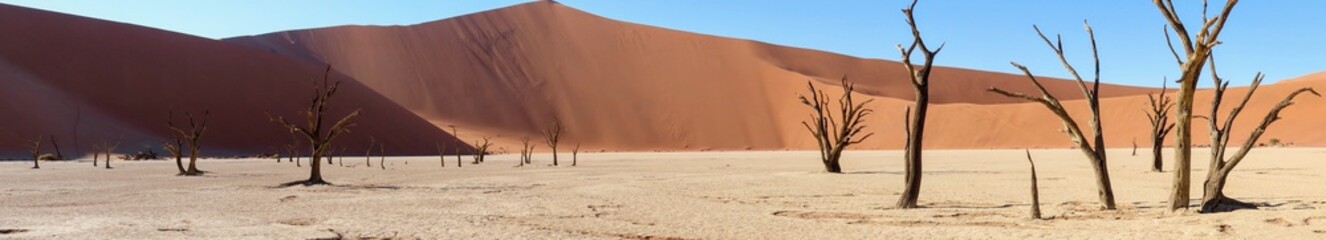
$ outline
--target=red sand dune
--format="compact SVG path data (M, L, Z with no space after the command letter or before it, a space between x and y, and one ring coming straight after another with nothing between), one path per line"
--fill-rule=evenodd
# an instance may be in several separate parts
M44 135L55 135L63 153L70 156L83 155L95 142L120 141L118 152L138 151L150 146L161 154L160 144L172 138L165 125L168 111L211 111L211 125L204 139L204 152L209 155L230 156L271 152L292 141L291 135L277 125L268 121L267 113L292 117L299 121L311 95L311 79L321 79L324 66L224 42L154 29L0 4L0 32L10 33L0 38L0 87L0 136L0 155L11 157L26 156L26 149L19 146L22 140ZM336 80L346 80L341 92L333 100L333 116L341 116L359 107L364 110L358 126L333 144L360 152L368 141L367 135L375 135L395 154L436 154L434 143L439 142L461 147L454 138L433 127L426 121L346 76L338 73L331 76Z
M857 58L829 53L683 32L616 21L600 17L558 4L535 2L449 19L402 27L349 26L273 33L257 36L233 38L226 40L315 62L349 66L343 72L435 123L482 129L482 134L507 136L507 144L522 136L536 136L556 118L566 125L570 142L584 142L596 149L621 150L788 149L808 149L814 147L799 123L807 112L794 98L810 79L833 85L844 74L860 85L861 93L879 97L873 127L882 133L864 148L896 148L901 145L900 111L913 94L903 69L898 62ZM1012 112L995 110L1020 101L984 92L990 85L1025 91L1034 90L1021 75L942 67L935 72L933 102L946 105L935 110L931 146L945 148L969 148L1033 146L1066 146L1062 137L1051 129L1035 133L1044 141L981 136L997 123L1017 130L1022 123L1005 121ZM1046 79L1050 89L1064 99L1082 99L1075 82ZM1154 89L1107 85L1102 93L1108 97L1139 95ZM1060 66L1031 66L1037 69L1054 70ZM460 133L462 138L472 139L480 134ZM974 104L993 108L975 108Z
M160 126L165 110L159 102L173 102L179 109L211 107L232 136L217 136L216 144L233 151L257 151L289 141L260 115L265 110L294 113L305 100L306 82L324 64L337 65L338 77L362 84L352 84L339 101L375 110L355 134L373 133L403 149L387 149L394 154L428 153L435 139L451 139L439 130L456 124L462 139L472 142L483 136L497 137L499 149L516 149L519 138L528 136L538 142L539 130L558 120L566 127L563 149L580 142L590 151L677 150L814 149L813 141L799 124L809 113L795 98L812 79L836 95L837 78L845 75L860 84L859 93L876 99L869 129L879 133L860 149L898 149L902 144L902 108L910 103L912 92L900 63L670 30L610 20L555 3L535 2L417 25L388 27L350 26L284 32L214 41L143 28L10 7L0 8L0 30L35 33L1 40L0 82L21 88L0 90L7 99L0 112L16 117L0 119L0 125L23 136L72 127L69 102L85 105L82 138L123 129L140 139L159 141L167 133ZM941 67L935 72L927 148L1070 147L1057 119L1039 104L1023 102L984 92L990 86L1029 92L1034 88L1020 75ZM1148 145L1144 94L1158 89L1108 85L1102 90L1103 114L1109 147ZM1316 117L1326 100L1305 95L1265 137L1299 145L1326 145L1326 134L1311 130L1326 122ZM1237 126L1233 141L1240 141L1275 101L1300 86L1326 87L1326 73L1264 86ZM1046 85L1087 125L1085 108L1075 81L1045 79ZM1198 94L1197 113L1206 114L1209 91ZM1205 144L1205 121L1196 126L1197 144ZM1240 99L1243 88L1230 89L1229 98ZM1057 71L1057 66L1029 66L1042 71ZM360 145L364 135L354 135L348 140ZM6 145L5 154L21 151ZM127 94L132 91L149 91L153 94ZM199 91L185 86L204 86Z

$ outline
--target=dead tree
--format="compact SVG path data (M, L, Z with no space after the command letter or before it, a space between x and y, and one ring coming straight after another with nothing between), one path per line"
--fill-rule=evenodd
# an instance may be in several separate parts
M551 149L553 158L553 166L558 166L558 161L557 146L559 141L561 137L562 127L558 121L554 121L549 129L545 129L543 134L545 141Z
M572 166L577 166L577 157L580 147L580 143L578 143L573 147L572 151L573 155L573 161Z
M107 157L104 163L105 169L110 169L112 168L110 163L112 154L117 147L121 143L117 142L113 144L106 144L102 146L104 146L105 154L103 154Z
M344 158L346 154L346 149L347 148L343 147L338 151L336 152L340 153L338 160L338 165L342 167L344 167Z
M385 163L385 144L378 144L379 148L380 164L381 169L386 170Z
M55 156L55 160L65 160L65 159L61 151L54 135L51 135L49 139L51 144L54 149L55 153L54 158Z
M440 167L445 168L446 163L445 162L445 148L442 144L438 143L437 142L436 146L439 156L440 163Z
M531 162L532 152L534 148L530 141L529 136L522 138L523 145L521 151L518 167L522 167L526 164Z
M173 143L166 142L168 143L163 144L163 148L168 152L175 158L175 162L177 167L177 175L186 175L187 172L183 165L182 160L182 140L176 138Z
M1132 138L1132 155L1136 156L1137 154L1138 156L1138 138Z
M1229 84L1221 79L1215 72L1215 63L1213 59L1211 61L1212 79L1218 85L1214 90L1210 115L1205 117L1209 123L1211 142L1211 159L1207 177L1204 183L1204 192L1201 204L1200 212L1204 213L1223 212L1241 209L1254 209L1258 206L1228 197L1222 192L1230 173L1244 158L1253 147L1269 125L1280 119L1279 113L1285 108L1293 104L1293 98L1305 92L1321 97L1314 89L1306 87L1298 89L1287 96L1270 110L1260 123L1250 134L1240 149L1233 156L1226 157L1227 148L1229 144L1232 126L1234 122L1258 88L1264 77L1261 73L1257 74L1248 90L1246 95L1238 105L1230 111L1223 123L1219 122L1218 113L1225 91Z
M92 162L94 167L99 167L98 163L97 163L102 152L102 143L94 143L92 147L92 152L94 155L94 159ZM108 159L111 156L107 156Z
M28 140L25 144L32 156L33 160L33 165L32 169L40 169L39 162L41 158L41 146L43 141L42 136L38 136L37 140Z
M902 66L907 70L915 97L914 112L912 107L907 107L905 125L906 135L904 160L905 164L905 182L904 189L896 205L899 208L916 208L922 181L922 155L924 134L929 102L929 81L935 56L943 49L943 44L932 51L926 44L922 38L913 15L917 0L913 0L910 6L902 10L906 20L911 29L913 40L910 46L896 45L901 54ZM918 68L911 60L912 53L919 48L924 58L924 63Z
M493 145L490 141L491 137L483 137L481 142L477 141L475 145L476 147L476 151L473 156L473 160L472 164L478 164L483 162L486 155L489 154L488 149Z
M1087 158L1096 175L1099 199L1104 209L1111 210L1116 209L1109 173L1100 116L1099 90L1100 86L1100 64L1094 33L1089 24L1084 21L1084 28L1090 38L1095 69L1095 76L1090 89L1083 78L1067 60L1064 53L1061 37L1057 36L1057 41L1053 42L1041 32L1038 27L1032 26L1043 41L1054 51L1067 71L1075 78L1082 93L1085 97L1092 114L1090 124L1094 139L1088 140L1076 121L1068 113L1060 101L1041 84L1028 68L1015 62L1010 63L1015 67L1022 71L1027 79L1038 89L1042 96L1037 97L1021 93L1015 93L992 87L988 90L1012 98L1018 98L1040 103L1060 118L1068 135Z
M1152 167L1152 172L1162 172L1163 161L1163 157L1161 153L1164 139L1173 128L1174 124L1169 122L1169 113L1174 104L1171 98L1167 96L1167 85L1162 84L1162 88L1158 96L1155 94L1148 94L1149 107L1145 113L1151 125L1152 153L1153 160Z
M287 162L292 162L294 161L295 153L295 146L292 144L286 144L284 147L286 151L286 155L285 157L287 160ZM279 159L278 157L278 161L279 163Z
M456 148L455 157L456 155L457 164L457 168L461 167L462 162L461 157L461 148ZM459 141L460 137L458 134L458 131L455 125L448 125L453 131L453 136L457 138Z
M328 129L324 122L329 100L337 91L342 81L328 82L331 69L329 65L325 71L323 81L319 84L314 82L312 102L304 114L307 118L307 126L300 126L290 122L283 117L272 118L272 121L277 122L289 129L292 133L296 132L308 139L311 149L311 170L309 179L285 184L286 186L300 184L304 185L329 184L322 177L320 172L321 158L326 149L335 138L357 124L352 121L354 117L358 116L360 111L356 110L338 120Z
M186 170L182 175L187 176L197 176L202 175L206 172L197 169L196 164L200 150L202 137L206 131L210 114L210 110L205 112L201 119L196 119L191 113L185 112L185 115L188 119L190 129L187 131L178 127L173 124L173 112L169 113L167 125L173 131L177 134L177 142L181 139L188 142L188 149L190 157L190 161ZM183 149L176 149L177 152ZM178 153L176 156L178 161Z
M1172 190L1169 200L1171 210L1187 209L1190 201L1191 143L1192 136L1191 127L1193 105L1196 88L1202 70L1213 48L1220 43L1218 39L1229 16L1239 0L1228 0L1218 16L1208 18L1206 13L1207 5L1203 0L1202 24L1194 36L1190 34L1178 14L1172 0L1154 0L1155 4L1168 23L1165 29L1165 36L1170 49L1181 71L1181 76L1178 81L1179 87L1175 111L1175 133L1174 176ZM1181 56L1175 48L1169 32L1171 26L1187 59Z
M874 111L865 106L874 100L872 99L857 103L853 99L854 84L849 82L845 76L840 81L843 92L843 96L839 98L839 112L836 116L829 107L829 98L823 91L816 88L813 83L808 81L807 85L811 96L799 95L800 102L812 109L811 118L812 124L802 120L801 124L816 138L820 153L820 158L828 173L842 173L839 160L843 151L849 146L860 143L873 135L875 133L868 133L859 139L853 139L865 130L864 118Z
M334 147L328 149L327 159L327 163L329 166L334 164L333 160L334 160L335 157L337 152L336 152Z
M376 144L376 140L374 137L370 136L370 143L366 149L365 156L364 154L366 161L366 167L371 167L371 150L373 150L373 146Z
M1034 162L1029 151L1029 150L1024 149L1026 152L1027 162L1028 160L1030 168L1031 188L1031 192L1030 190L1032 200L1030 212L1032 219L1042 219L1039 203L1038 182Z

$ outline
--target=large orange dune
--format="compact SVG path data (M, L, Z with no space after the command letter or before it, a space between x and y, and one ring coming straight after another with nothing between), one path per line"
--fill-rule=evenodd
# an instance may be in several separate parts
M345 26L212 40L158 30L15 7L0 7L0 31L26 33L0 39L0 79L4 85L0 124L16 143L0 147L4 155L23 154L17 138L54 133L67 149L76 124L81 146L114 136L135 146L158 143L169 136L162 125L167 109L213 110L216 137L210 139L217 153L257 153L288 143L291 138L266 119L264 112L295 114L307 102L308 80L320 76L321 65L336 66L335 78L347 81L338 114L353 108L366 108L365 118L345 142L350 149L362 148L370 135L388 143L388 154L431 154L434 142L454 143L448 126L457 126L460 138L470 143L493 136L500 150L514 150L523 136L539 143L540 131L557 121L566 128L562 150L578 144L591 151L814 149L813 141L799 123L809 112L795 99L809 80L837 96L838 78L845 76L859 84L857 93L875 100L869 128L877 133L859 149L896 149L902 146L902 109L910 104L913 93L900 63L657 28L607 19L555 3L541 1L410 26ZM1026 92L1035 90L1021 75L943 67L935 71L927 148L1060 148L1070 146L1057 118L1041 106L985 92L991 86ZM1159 89L1106 84L1102 88L1103 120L1109 147L1149 146L1145 116L1146 95ZM1263 142L1273 138L1298 145L1326 146L1326 133L1311 131L1326 122L1319 117L1326 100L1305 95L1268 132ZM1298 87L1326 87L1326 75L1314 74L1262 87L1236 126L1234 141L1241 141L1249 129L1280 97ZM1076 81L1043 78L1047 87L1067 104L1085 127L1087 114ZM1196 111L1206 115L1210 92L1200 91ZM1197 144L1205 144L1205 121L1195 127ZM1230 99L1241 98L1244 88L1232 88ZM1030 66L1048 71L1060 66Z
M504 136L508 145L524 135L537 139L540 130L557 120L567 127L569 142L582 142L594 150L814 149L813 141L799 124L808 111L795 100L808 80L834 86L843 75L859 84L858 92L877 99L871 128L879 133L861 148L896 149L902 145L902 111L914 94L899 62L856 58L836 54L670 30L610 20L555 3L535 2L453 18L408 26L349 26L281 32L226 40L312 62L348 66L342 71L419 115L441 125L452 124L481 131L461 132L460 137L473 140L481 136ZM933 103L927 147L952 148L1064 147L1071 145L1058 129L1058 120L1041 107L985 92L991 85L1021 91L1034 91L1029 82L1019 75L953 68L938 68L932 81ZM1106 84L1102 90L1107 139L1111 147L1129 146L1134 138L1146 147L1147 127L1142 110L1146 94L1159 90ZM1286 120L1271 130L1270 137L1300 144L1322 144L1324 135L1305 130L1322 121L1311 117L1314 106L1321 106L1321 100L1310 99L1286 112ZM1083 99L1075 81L1046 79L1047 88L1063 100ZM1287 92L1288 86L1267 86L1248 112L1264 113L1271 98ZM1030 66L1034 69L1055 70L1060 66ZM1295 85L1317 85L1321 81L1306 80ZM1080 100L1066 103L1082 110ZM1244 116L1248 124L1260 116Z
M162 154L161 144L173 138L166 125L168 112L174 110L177 123L184 123L183 110L200 115L210 110L210 125L204 139L204 155L227 156L273 153L294 140L288 131L269 121L268 113L303 123L302 112L312 96L312 79L322 79L324 66L219 41L143 27L0 4L0 32L9 33L0 39L0 117L0 155L10 158L25 156L27 150L19 145L24 141L53 135L66 157L90 153L93 144L103 142L120 143L117 152L132 152L151 148ZM346 148L360 154L372 135L387 146L387 152L398 154L436 154L435 143L446 144L454 149L470 150L454 138L386 98L344 75L334 72L331 79L344 81L339 94L332 99L332 116L342 116L355 109L364 111L356 127L333 143L335 149ZM47 142L45 151L54 151Z

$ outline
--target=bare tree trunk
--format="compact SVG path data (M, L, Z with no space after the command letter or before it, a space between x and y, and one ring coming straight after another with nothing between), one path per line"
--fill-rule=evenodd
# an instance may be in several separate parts
M1137 145L1135 137L1132 142L1132 149L1131 156L1136 156L1137 154L1138 145Z
M573 161L572 166L577 166L578 158L577 156L580 148L580 143L577 143L573 149Z
M380 157L380 166L382 170L386 170L385 163L385 144L380 144L379 147L380 153L379 151Z
M111 169L111 160L112 152L113 154L115 148L117 148L120 143L116 142L115 144L108 145L105 149L106 151L105 156L106 154L107 158L104 163L105 169Z
M321 159L320 159L322 154L321 149L316 148L312 150L312 154L310 162L311 168L310 176L308 180L307 179L305 185L318 184L328 184L322 177L320 173Z
M95 144L92 146L93 150L92 151L94 155L94 159L92 162L94 167L98 167L99 166L97 162L101 153L101 145L99 144Z
M175 162L177 167L177 175L180 176L186 175L188 173L184 167L182 161L182 155L181 142L177 137L173 146L170 142L164 144L164 148L175 158Z
M1164 142L1157 142L1152 148L1153 161L1151 171L1156 172L1163 172L1163 158L1162 153L1163 145L1160 144ZM1160 137L1162 141L1163 141L1163 137Z
M913 40L909 47L905 48L901 45L896 46L901 53L901 59L904 67L907 71L914 91L915 101L915 111L907 111L906 130L905 153L904 157L905 165L904 189L895 207L900 208L916 208L922 182L923 144L929 101L929 80L935 56L942 50L943 45L932 51L926 44L921 36L914 17L914 9L919 1L913 0L910 6L902 10L906 20L911 29ZM916 69L910 58L913 52L919 48L922 52L924 63L920 69Z
M1212 18L1206 18L1206 6L1204 1L1203 8L1203 23L1196 36L1192 37L1181 20L1171 0L1155 0L1154 3L1168 22L1165 33L1166 40L1182 74L1179 80L1180 88L1178 93L1175 124L1178 131L1175 136L1175 172L1172 190L1169 200L1171 210L1187 209L1190 201L1191 143L1192 111L1197 82L1205 63L1208 58L1212 48L1219 43L1218 37L1238 0L1228 0L1220 14ZM1170 40L1169 27L1173 27L1176 35L1187 58L1182 59Z
M1029 150L1025 150L1029 164L1030 169L1031 189L1031 197L1032 201L1031 205L1030 214L1032 219L1042 219L1040 208L1038 188L1038 183L1037 176L1034 163L1030 154Z
M191 144L190 149L190 159L187 170L188 175L202 175L204 172L196 168L196 163L198 158L199 150L196 144Z

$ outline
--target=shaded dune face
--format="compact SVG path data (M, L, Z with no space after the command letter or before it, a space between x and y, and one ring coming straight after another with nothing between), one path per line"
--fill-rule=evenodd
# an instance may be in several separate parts
M209 131L204 137L204 154L219 156L247 155L276 152L294 139L288 131L269 121L268 115L283 116L302 123L304 119L302 112L308 106L314 79L321 80L325 66L220 41L136 26L0 4L0 32L12 33L0 39L0 101L0 143L0 156L24 156L27 152L20 145L22 139L33 139L40 135L55 135L65 156L77 156L90 152L92 144L104 141L121 142L116 152L134 152L149 148L162 153L161 144L173 138L165 125L169 111L175 110L177 124L184 122L183 110L201 115L205 109L211 112ZM359 153L368 143L368 136L373 135L386 144L388 154L435 154L435 142L470 151L457 140L411 112L341 73L334 71L330 79L345 81L332 101L328 124L356 109L363 111L356 127L335 141L333 149L347 148Z

